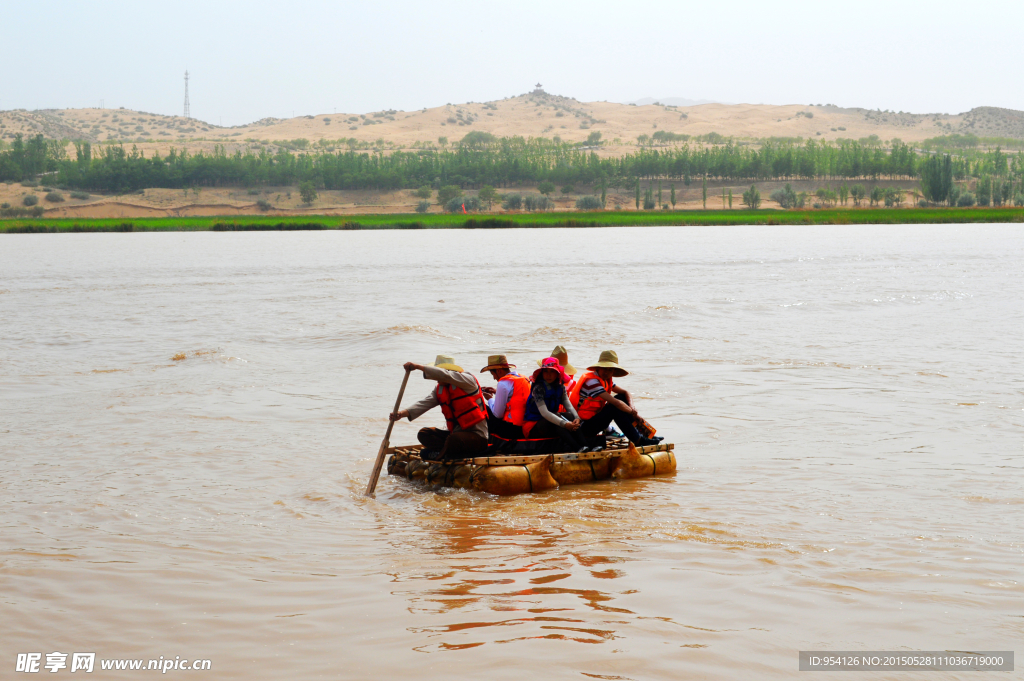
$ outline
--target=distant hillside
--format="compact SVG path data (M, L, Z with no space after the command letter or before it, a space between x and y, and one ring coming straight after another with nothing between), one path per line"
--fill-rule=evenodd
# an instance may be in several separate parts
M796 138L825 140L871 138L916 142L951 133L1024 139L1024 112L983 106L962 114L915 114L830 106L722 104L674 105L671 100L647 104L624 104L604 102L584 102L539 91L490 102L474 102L410 111L386 110L364 113L317 114L286 119L266 118L244 126L221 127L203 121L123 109L16 110L0 112L0 140L8 142L18 133L96 143L117 142L138 146L144 153L166 153L172 147L199 151L221 146L228 152L258 146L273 152L278 149L431 148L455 143L474 130L498 136L557 137L570 142L584 142L594 133L601 133L600 155L617 155L630 150L640 136L662 132L675 134L677 141L711 133L739 139Z

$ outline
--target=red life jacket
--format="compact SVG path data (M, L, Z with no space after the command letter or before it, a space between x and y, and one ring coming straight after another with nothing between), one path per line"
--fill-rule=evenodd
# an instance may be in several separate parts
M486 419L487 414L479 383L474 377L477 386L473 392L467 392L453 385L439 382L436 389L435 393L445 418L447 427L450 432L454 432L456 422L463 430L467 430L476 424Z
M527 403L530 397L532 386L528 378L511 374L507 374L498 381L510 381L512 385L512 391L508 398L502 418L505 421L517 426L523 426Z
M594 417L607 403L601 397L581 397L581 388L591 379L597 379L611 396L613 385L613 381L603 381L595 371L589 370L577 379L575 384L572 388L570 396L570 400L576 409L581 420L587 420Z

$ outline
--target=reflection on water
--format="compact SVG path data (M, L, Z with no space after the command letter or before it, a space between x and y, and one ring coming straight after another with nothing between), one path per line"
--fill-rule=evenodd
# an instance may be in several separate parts
M1024 241L1016 226L526 230L375 233L7 235L0 251L0 512L0 583L4 584L0 655L9 662L19 651L96 651L99 657L211 658L219 678L359 678L416 674L417 678L791 678L799 649L1011 649L1024 633L1020 577L1024 388L1018 339L1024 326ZM678 473L653 479L611 481L507 499L462 491L431 491L397 478L382 478L375 500L361 496L405 362L450 352L469 367L501 351L526 368L559 343L578 367L612 346L632 373L624 380L646 417L677 444ZM440 425L435 414L395 428L393 443L412 442L419 425ZM557 245L564 258L534 257L539 241ZM413 379L405 398L416 400L431 386Z

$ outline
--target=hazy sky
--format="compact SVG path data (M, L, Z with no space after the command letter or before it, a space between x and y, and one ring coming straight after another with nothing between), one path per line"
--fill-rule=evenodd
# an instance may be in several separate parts
M123 107L164 114L182 114L184 69L189 68L192 116L217 124L243 124L263 117L340 112L358 113L388 108L407 110L468 101L485 101L525 93L539 80L547 91L586 100L625 101L647 97L680 97L739 103L822 103L919 112L959 112L984 105L1024 109L1024 91L1018 79L1024 59L1024 1L874 1L844 2L780 0L717 2L654 1L610 2L448 2L442 1L343 2L220 0L201 2L89 2L84 0L39 6L25 1L5 3L0 54L5 67L0 85L0 109L25 108Z

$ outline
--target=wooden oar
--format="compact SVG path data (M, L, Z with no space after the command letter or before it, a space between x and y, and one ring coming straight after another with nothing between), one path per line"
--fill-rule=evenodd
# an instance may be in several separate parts
M384 462L386 451L389 445L389 439L395 422L389 419L389 423L383 440L378 453L365 494L367 496L373 496L377 482ZM393 413L398 413L407 383L411 372L407 370L403 379L400 390L397 397Z

